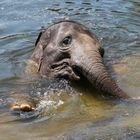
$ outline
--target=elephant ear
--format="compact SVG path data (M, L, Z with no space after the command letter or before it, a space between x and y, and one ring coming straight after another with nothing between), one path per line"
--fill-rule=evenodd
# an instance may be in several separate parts
M43 34L43 31L41 31L38 36L35 43L35 47L37 45L40 39L42 34Z
M105 52L104 49L105 48L100 47L99 50L101 57L103 57Z
M43 55L43 45L41 44L41 40L42 34L45 32L41 31L43 32L40 32L37 39L35 43L35 48L31 57L31 61L32 60L37 64L38 70L39 72L42 61Z

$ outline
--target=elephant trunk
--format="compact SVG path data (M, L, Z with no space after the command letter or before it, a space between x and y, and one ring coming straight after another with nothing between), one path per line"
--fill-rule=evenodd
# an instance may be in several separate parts
M106 69L102 61L102 58L99 52L94 52L94 54L92 53L91 55L89 54L84 57L85 56L81 56L78 60L78 64L79 68L80 69L83 76L87 78L90 83L98 90L102 92L117 98L125 99L129 99L130 97L118 87L118 85L114 82L109 74Z

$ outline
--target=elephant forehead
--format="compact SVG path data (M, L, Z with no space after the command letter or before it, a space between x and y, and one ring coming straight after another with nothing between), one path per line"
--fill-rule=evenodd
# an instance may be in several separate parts
M85 32L83 31L88 29L83 25L72 21L62 21L64 22L57 23L49 27L48 30L52 31L51 32L51 34L62 34L60 33L64 34L68 32L72 33L79 32L80 33L81 32Z
M67 31L72 29L72 23L71 25L68 21L68 23L62 22L61 23L55 24L49 27L48 30L49 32L50 30L52 35L52 33L56 34L61 32L65 33L63 32L67 32Z

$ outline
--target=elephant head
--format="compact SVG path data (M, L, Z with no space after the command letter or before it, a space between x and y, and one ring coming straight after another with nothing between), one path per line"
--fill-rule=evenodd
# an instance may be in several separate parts
M42 75L48 77L63 77L68 78L71 80L79 80L82 74L94 87L100 91L115 97L118 98L122 98L126 99L130 97L129 96L119 88L115 82L114 82L104 66L103 61L104 50L101 46L99 41L95 35L93 34L95 33L90 32L89 29L82 25L76 22L70 21L62 21L64 22L59 22L49 27L40 33L37 40L35 44L35 49L31 57L32 60L37 63L38 67L38 72Z

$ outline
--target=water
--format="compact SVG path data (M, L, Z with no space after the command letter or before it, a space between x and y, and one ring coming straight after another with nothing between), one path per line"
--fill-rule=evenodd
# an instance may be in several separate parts
M50 1L40 0L36 1L32 0L28 1L14 0L1 0L0 3L0 127L0 139L5 140L12 140L16 139L25 140L32 140L30 139L43 140L85 140L96 139L100 140L107 139L116 140L121 139L132 140L136 140L140 139L140 101L124 102L116 103L98 96L87 86L84 87L85 83L77 86L73 86L65 81L60 81L60 83L53 81L40 80L29 82L21 79L25 67L25 63L30 56L34 48L34 44L39 32L42 27L46 27L54 22L65 19L75 20L85 25L95 32L100 39L106 51L104 60L105 60L107 66L111 67L116 71L111 74L117 81L121 88L127 92L132 97L140 97L140 32L140 0L109 0L105 1L101 0L97 1L86 0L88 1L78 0L62 0L60 1L56 0ZM9 95L16 92L21 92L25 90L28 93L32 94L33 98L41 98L41 101L39 105L39 111L34 114L20 114L20 117L14 115L9 112L8 105L13 99Z

